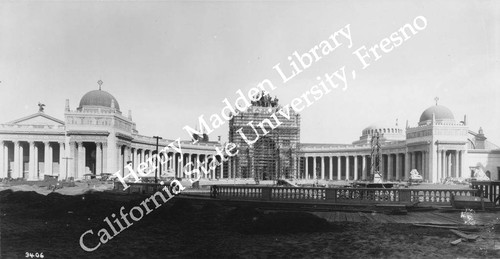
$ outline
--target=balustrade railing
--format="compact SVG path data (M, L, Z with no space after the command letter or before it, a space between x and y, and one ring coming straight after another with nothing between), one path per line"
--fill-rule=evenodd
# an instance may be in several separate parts
M487 198L496 205L500 203L500 181L472 181L471 185L473 189L477 190L483 194L483 197Z
M479 191L474 189L462 190L458 190L448 189L444 190L420 189L398 189L376 188L329 188L307 187L283 187L253 186L215 185L211 187L211 195L213 198L230 199L244 199L274 201L311 201L352 204L361 203L417 203L442 205L450 203L452 195L469 196L476 196Z
M451 196L477 196L477 190L465 189L458 190L448 189L410 189L411 202L427 203L432 204L438 204L451 203Z
M227 185L229 186L212 186L211 189L212 197L230 197L238 199L261 199L262 197L262 191L261 187L247 186L231 186Z
M130 194L136 193L139 194L151 194L156 192L156 191L161 189L163 187L159 184L151 183L128 183L126 184L130 186L125 191L122 182L115 182L113 187L114 191L127 193Z

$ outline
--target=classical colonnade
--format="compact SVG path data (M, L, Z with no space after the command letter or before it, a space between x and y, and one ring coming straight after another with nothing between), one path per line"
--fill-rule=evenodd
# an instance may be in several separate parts
M411 169L416 169L425 181L438 182L448 177L471 177L465 173L465 150L438 150L434 156L435 161L431 161L432 158L430 152L426 150L390 153L383 153L379 166L380 171L384 180L408 180ZM301 160L304 169L300 174L299 178L305 179L332 180L363 180L370 178L371 166L371 155L367 154L319 154L309 154L305 153Z
M64 142L60 141L36 140L29 140L25 141L21 140L0 140L0 178L4 178L8 177L15 178L24 178L30 180L43 179L43 174L53 175L64 171L64 153Z
M228 178L228 172L231 170L228 167L228 163L221 163L216 166L211 163L216 158L218 163L222 160L220 156L214 156L209 153L168 152L164 153L160 152L160 161L158 170L158 174L160 175L166 172L172 172L176 178L185 178L188 176L184 173L185 167L192 169L199 163L200 172L202 178L219 179ZM156 149L151 149L126 146L120 146L118 154L118 163L123 176L129 173L125 168L128 162L131 162L134 169L137 169L139 164L142 163L147 162L150 157L156 154ZM200 170L203 166L206 170ZM192 162L192 165L187 163Z
M304 170L299 177L303 179L334 180L367 180L370 178L371 166L372 166L371 155L367 154L347 154L335 155L337 154L320 155L312 154L314 155L305 154L302 161ZM382 154L379 169L384 180L404 180L408 179L411 169L417 169L422 176L428 174L428 158L425 151L415 151L406 153L387 153Z
M465 157L466 151L464 150L450 150L442 149L437 151L436 155L437 161L437 170L435 178L439 180L443 179L447 177L463 177L465 178L472 177L470 174L466 173L465 162L464 155Z
M66 143L62 141L34 141L0 140L0 178L23 178L29 180L41 180L46 175L59 176L59 179L65 179L69 177L80 180L86 176L99 175L105 173L114 174L117 170L121 170L122 175L129 173L123 170L128 162L132 162L135 170L140 163L147 161L156 152L155 148L141 148L124 145L116 145L116 150L109 150L108 142L70 141L68 148L69 154L66 158ZM227 178L229 170L228 163L221 163L217 166L211 165L213 155L205 151L198 153L193 152L189 153L168 152L166 161L161 168L160 174L167 171L174 172L175 177L185 178L184 167L190 161L196 164L198 159L201 163L200 167L205 167L206 174L202 172L202 177L216 179ZM217 161L221 161L220 156L216 156ZM163 152L159 155L164 159ZM110 158L115 155L115 159ZM208 163L203 163L206 159Z
M156 147L148 145L129 145L117 144L115 150L110 150L106 141L101 142L69 141L69 156L66 157L66 143L62 141L34 140L0 140L0 177L22 178L30 180L43 179L44 175L58 175L60 180L71 176L78 180L87 175L100 175L104 173L114 174L119 169L124 175L127 162L132 162L134 168L156 153ZM426 150L389 153L383 153L380 165L380 169L384 180L408 180L411 169L416 169L426 181L438 182L447 177L470 177L465 168L465 150L454 150L438 149L433 156ZM371 156L365 153L353 154L325 154L303 153L301 158L302 168L297 178L304 179L345 180L360 180L369 178L371 169ZM213 179L231 178L231 163L221 163L218 167L210 166L214 156L207 150L189 149L183 153L175 152L161 153L164 162L159 173L173 172L176 177L185 178L184 168L190 161L194 164L199 160L208 173L201 176ZM109 155L116 155L115 159L110 159ZM216 156L217 161L221 161L220 157ZM115 166L107 165L115 162Z

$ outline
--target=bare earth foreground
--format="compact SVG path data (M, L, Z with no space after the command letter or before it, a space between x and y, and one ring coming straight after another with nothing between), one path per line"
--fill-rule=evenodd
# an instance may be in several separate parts
M458 238L447 229L417 227L409 224L329 222L310 213L304 212L282 212L266 213L251 207L225 207L215 202L209 202L202 205L185 199L173 199L92 252L85 252L80 248L79 239L84 232L92 228L96 235L98 230L107 226L102 220L114 213L119 214L119 207L125 206L127 212L142 201L144 197L119 196L95 191L70 196L54 192L43 195L35 192L15 191L8 189L0 192L0 204L1 258L26 258L26 253L43 253L44 258L226 258L242 257L247 258L456 258L500 258L500 250L496 250L492 240L498 239L500 232L498 224L489 236L481 237L475 242L463 242L453 247L450 242ZM85 239L88 246L96 246L98 239L89 235Z

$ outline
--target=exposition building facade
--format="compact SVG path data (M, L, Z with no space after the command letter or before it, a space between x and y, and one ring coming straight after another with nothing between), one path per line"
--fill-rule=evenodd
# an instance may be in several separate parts
M376 124L369 126L363 130L360 139L348 145L312 144L301 144L301 157L306 169L300 177L308 179L356 180L361 179L369 179L372 163L372 138L375 134L379 134L381 149L380 172L384 180L408 180L411 169L416 169L422 176L425 182L441 182L448 177L457 178L471 178L477 171L482 171L493 180L500 179L500 148L487 140L482 129L477 132L471 131L468 127L466 117L461 121L456 121L454 115L447 107L436 104L426 109L421 115L418 125L412 127L407 124L405 128L390 125Z
M215 152L216 147L224 147L223 143L209 141L206 137L195 144L191 141L181 141L182 153L172 150L163 158L168 161L160 170L160 174L168 173L177 177L185 177L183 167L190 162L202 161L209 173L202 176L212 179L251 178L257 180L274 180L282 178L340 180L368 179L371 168L371 140L375 133L379 135L382 155L380 170L385 180L407 180L411 170L416 169L428 182L439 182L448 177L470 178L473 171L481 170L494 180L498 180L500 175L500 148L486 140L483 130L474 133L468 127L466 117L458 122L449 108L435 104L422 113L418 125L402 127L387 125L372 125L364 129L360 138L351 144L310 144L300 143L300 116L290 109L288 116L271 117L282 108L276 100L264 95L246 110L233 117L229 123L229 141L235 143L239 151L237 155L211 169L209 165L212 159L222 160ZM130 110L126 116L122 114L118 101L107 92L100 89L88 92L81 99L77 108L72 110L67 99L63 121L45 113L42 105L37 113L0 125L0 178L24 178L30 180L44 179L44 175L58 176L60 180L70 177L77 179L115 173L119 170L123 173L128 162L135 167L146 160L156 152L157 138L140 135L132 118ZM160 149L174 141L167 139L158 139Z
M131 162L134 168L140 163L145 161L152 155L156 153L156 138L140 135L129 111L127 117L122 114L118 101L109 93L100 89L88 92L81 98L78 108L71 110L67 99L63 121L46 114L42 106L37 113L0 125L0 178L24 178L30 180L44 179L44 175L58 175L60 180L70 177L77 179L99 175L104 173L113 174L119 170L123 173L126 165ZM184 165L189 161L212 159L208 156L213 154L216 143L204 142L194 145L189 141L182 141L182 153L174 151L168 153L166 166L162 167L160 173L170 172L178 177L182 177L181 172ZM161 138L158 144L160 149L175 141ZM224 167L218 167L211 170L209 177L214 177Z

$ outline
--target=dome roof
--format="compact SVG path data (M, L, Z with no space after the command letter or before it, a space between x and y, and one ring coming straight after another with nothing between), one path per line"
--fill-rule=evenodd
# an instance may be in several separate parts
M377 122L375 123L374 123L365 128L364 130L378 129L391 128L399 128L396 126L388 124L390 123Z
M435 116L436 121L455 121L454 116L451 110L444 106L439 105L435 105L428 108L424 111L420 117L420 122L424 122L432 119L434 113Z
M403 132L402 128L391 123L379 122L370 125L364 129L363 129L362 133L363 135L367 134L371 135L373 132L377 131L381 133L386 133L399 134L403 133Z
M112 106L113 100L114 102L114 109L115 107L118 111L120 110L119 105L116 99L109 93L105 91L101 90L94 90L87 93L81 98L79 107L90 106L98 106L107 107L111 108Z

